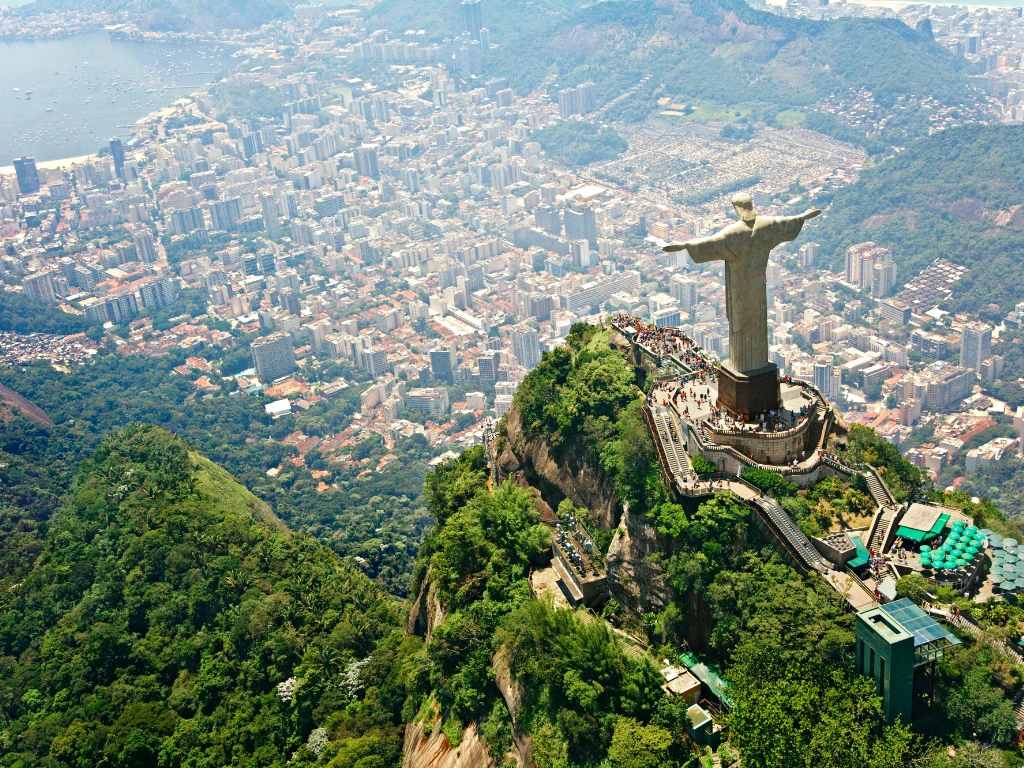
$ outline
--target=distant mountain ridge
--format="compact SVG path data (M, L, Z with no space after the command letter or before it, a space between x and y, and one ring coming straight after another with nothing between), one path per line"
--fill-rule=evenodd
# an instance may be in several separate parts
M930 36L894 20L847 19L823 22L791 19L756 10L740 0L702 0L688 4L671 0L612 0L585 5L566 0L537 3L526 0L482 0L482 16L496 49L484 53L485 77L503 76L522 94L541 84L549 74L556 74L558 88L594 80L600 105L623 94L650 72L654 75L636 96L616 105L605 118L643 119L655 108L658 96L669 96L678 101L710 103L732 109L724 119L744 115L774 123L780 111L809 109L822 98L866 87L881 106L890 107L902 96L931 97L944 104L974 108L978 102L966 79L969 63L938 46ZM424 4L407 0L381 0L369 16L370 26L392 30L423 29L435 37L461 33L458 0ZM887 132L892 141L927 133L927 121L910 109ZM816 128L848 133L851 128L824 114L816 113Z

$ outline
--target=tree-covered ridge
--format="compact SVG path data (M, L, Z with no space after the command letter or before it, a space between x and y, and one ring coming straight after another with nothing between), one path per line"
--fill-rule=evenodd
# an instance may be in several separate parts
M444 617L433 629L423 657L424 671L409 680L420 683L409 692L419 697L420 719L431 731L435 712L441 715L440 726L451 744L457 745L466 725L475 720L499 766L513 745L511 716L495 679L503 668L522 695L515 725L531 738L533 759L544 768L607 765L676 768L687 755L683 708L667 700L660 688L661 680L649 659L630 655L601 619L560 609L532 598L528 577L532 564L550 545L550 529L540 524L534 494L509 482L488 490L485 454L479 446L438 467L427 479L428 504L439 521L422 548L417 571L423 593L435 589Z
M997 321L1021 299L1019 287L1024 280L1024 268L1018 254L1024 246L1024 217L1018 209L1024 204L1024 134L1019 127L970 125L940 132L913 144L898 155L864 171L857 183L836 194L829 212L815 232L815 238L821 245L823 254L836 268L842 264L844 248L869 239L893 250L901 284L908 281L938 256L971 269L958 283L946 309L979 313L987 319ZM998 310L989 309L990 304L998 305Z
M400 748L399 714L405 694L389 661L398 641L389 638L400 624L396 606L363 576L309 538L285 534L262 503L221 470L171 434L152 426L131 425L104 442L84 464L76 484L57 516L32 573L0 598L0 692L4 721L0 749L4 765L113 766L282 766L298 750L297 766L313 756L305 745L317 727L326 729L310 743L322 752L380 754L380 760L359 765L388 766ZM356 758L333 765L356 765ZM359 747L368 738L375 747Z
M887 108L902 95L931 96L946 104L975 103L964 75L967 63L940 47L928 36L893 20L848 19L826 22L790 19L751 9L743 0L713 0L692 3L619 0L582 4L569 0L556 0L539 4L524 0L494 0L483 7L483 19L498 47L484 53L485 74L505 77L518 92L525 93L540 85L553 70L558 76L558 88L594 81L600 105L626 93L650 73L655 77L606 114L606 118L643 119L655 110L657 97L668 96L679 102L736 107L770 123L781 110L810 109L819 99L865 87ZM424 29L441 38L462 32L458 0L418 4L405 0L382 0L374 7L369 24L394 30ZM928 120L915 113L902 112L892 140L903 145L902 128L914 135L927 135ZM852 132L853 138L870 144L864 134L820 121L819 130Z
M342 397L322 401L297 417L274 421L265 412L260 398L223 395L190 399L196 390L193 381L173 370L185 360L186 351L159 358L101 354L92 362L63 372L44 362L0 369L0 382L40 405L57 424L50 429L16 415L0 431L0 485L0 535L28 552L38 547L58 498L71 484L79 463L90 455L107 435L134 421L154 424L174 431L215 462L223 466L264 501L293 529L307 532L328 543L341 557L362 557L365 572L395 594L405 595L420 540L430 521L420 499L427 463L436 453L420 435L404 441L390 451L399 458L386 469L359 477L363 468L343 471L311 452L302 467L291 464L294 449L279 442L294 430L321 437L342 431L359 406L359 385L350 387ZM220 363L223 371L232 365L252 365L248 349L241 345L226 351L209 348L189 351ZM0 580L32 561L5 548L0 555ZM354 449L357 458L377 459L387 451L383 445L366 442ZM333 365L306 374L326 381L352 372ZM310 470L332 469L332 488L322 493ZM282 465L286 468L275 478L267 477L266 470Z
M544 353L540 364L530 372L517 389L514 402L527 436L543 436L556 447L578 445L589 451L595 462L611 479L621 500L635 510L644 512L665 498L666 493L654 445L643 418L644 392L638 387L637 374L624 355L610 347L608 329L577 322L570 330L566 345Z

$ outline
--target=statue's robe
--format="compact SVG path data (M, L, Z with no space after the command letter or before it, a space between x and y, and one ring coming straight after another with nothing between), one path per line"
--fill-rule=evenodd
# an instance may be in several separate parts
M714 235L691 242L686 251L696 264L724 260L725 266L726 306L729 325L729 358L726 364L736 373L749 373L768 366L767 302L765 273L771 250L781 243L795 239L800 232L804 221L803 217L772 217L758 215L752 225L741 221L728 226Z

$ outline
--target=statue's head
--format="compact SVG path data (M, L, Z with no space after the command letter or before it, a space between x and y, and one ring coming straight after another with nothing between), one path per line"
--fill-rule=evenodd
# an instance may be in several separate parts
M757 215L754 209L752 199L750 195L746 193L738 193L732 198L732 203L740 219L745 222L749 223L755 220Z

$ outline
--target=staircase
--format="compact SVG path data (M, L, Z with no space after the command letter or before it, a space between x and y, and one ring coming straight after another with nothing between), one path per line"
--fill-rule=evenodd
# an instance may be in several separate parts
M890 528L899 510L895 507L883 505L882 512L877 521L875 529L870 541L870 548L876 556L881 553L887 540ZM872 476L867 475L868 479Z
M897 502L874 470L870 468L862 473L866 481L872 496L878 506L882 507L895 506Z
M1018 724L1018 727L1024 726L1024 688L1014 697L1014 710Z
M803 532L775 499L765 495L760 495L752 500L763 513L762 517L782 538L783 542L792 555L809 570L816 570L822 573L827 573L831 568L828 562L824 560L811 543Z
M810 433L808 442L809 450L819 449L829 409L824 400L819 397L810 429Z

